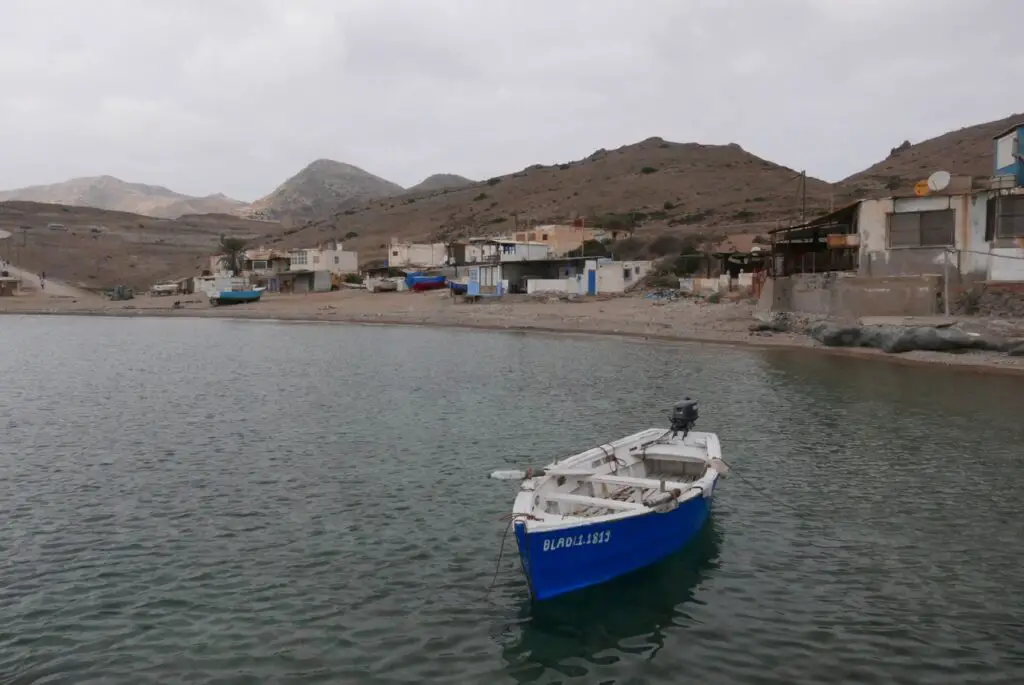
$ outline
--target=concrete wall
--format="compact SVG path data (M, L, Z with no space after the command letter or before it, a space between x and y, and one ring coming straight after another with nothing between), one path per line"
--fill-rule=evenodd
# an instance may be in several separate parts
M389 247L388 258L388 266L395 267L401 267L414 266L428 268L442 266L447 263L447 246L443 243L424 244L399 242L393 240Z
M621 293L625 292L625 283L623 271L621 264L613 262L609 263L599 264L596 269L597 273L596 280L597 293Z
M685 292L703 293L728 292L730 284L730 277L726 274L714 278L692 277L679 277L679 289Z
M829 316L836 318L853 318L865 316L920 316L938 314L941 310L939 297L942 287L942 278L933 275L866 277L840 272L830 272L819 274L799 274L783 278L769 279L758 304L773 311L788 311Z
M563 293L580 295L585 293L586 286L581 277L576 278L558 279L531 279L527 281L527 294L546 293Z
M977 299L972 311L962 312L982 316L1001 317L1024 318L1024 282L988 282L979 284L976 289Z

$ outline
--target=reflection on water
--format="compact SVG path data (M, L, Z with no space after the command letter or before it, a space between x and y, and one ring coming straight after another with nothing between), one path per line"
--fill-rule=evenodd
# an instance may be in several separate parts
M569 676L584 676L589 671L579 661L602 665L614 664L620 657L608 652L616 651L653 658L665 645L666 631L673 627L686 625L690 620L686 605L694 601L695 590L717 568L719 551L723 536L712 517L702 531L687 547L659 563L608 583L540 602L524 601L518 613L518 621L510 627L513 634L518 633L503 649L502 655L509 666L508 673L520 682L533 682L548 669Z
M1024 519L1023 380L812 354L429 330L144 319L8 318L0 321L0 412L5 420L0 462L0 683L202 684L269 683L475 683L813 685L836 682L901 684L1024 683ZM701 400L701 427L718 433L734 470L717 494L708 528L688 549L652 568L597 588L531 606L512 540L488 594L514 485L486 479L493 469L535 465L664 421L669 406L686 393Z

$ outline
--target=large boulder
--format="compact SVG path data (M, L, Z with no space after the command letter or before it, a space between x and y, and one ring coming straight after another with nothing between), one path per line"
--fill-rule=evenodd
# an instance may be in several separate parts
M811 337L824 345L834 347L857 347L862 346L862 327L854 325L841 325L825 322L817 322L808 326L808 333Z
M839 325L820 321L807 328L810 336L824 345L835 347L865 347L877 349L893 354L903 353L918 350L950 352L972 350L991 350L1000 351L1008 349L1008 344L998 339L981 335L973 335L956 328L949 327L874 325L865 326L849 325Z

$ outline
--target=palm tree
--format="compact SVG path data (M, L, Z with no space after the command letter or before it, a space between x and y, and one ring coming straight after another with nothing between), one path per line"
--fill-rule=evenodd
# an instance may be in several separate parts
M246 241L240 238L228 237L222 235L220 238L220 256L219 261L220 265L231 272L233 276L238 276L243 271L244 267L246 247Z

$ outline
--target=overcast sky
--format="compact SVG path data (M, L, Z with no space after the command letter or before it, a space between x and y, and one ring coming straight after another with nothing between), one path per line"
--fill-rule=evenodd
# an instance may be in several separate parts
M753 153L828 180L838 180L884 157L891 147L1024 110L1023 0L0 0L0 189L60 181L76 176L107 174L198 195L222 192L246 201L260 197L315 158L343 160L408 187L431 173L448 172L481 179L540 163L565 161L653 136L679 141L738 143Z

